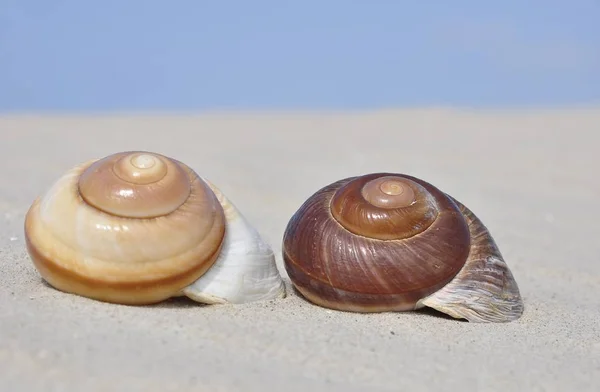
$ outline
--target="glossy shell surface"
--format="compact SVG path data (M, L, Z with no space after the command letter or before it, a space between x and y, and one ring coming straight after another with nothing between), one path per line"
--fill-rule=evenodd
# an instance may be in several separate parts
M297 290L310 301L318 305L339 310L361 312L408 311L428 305L444 312L450 293L444 298L434 296L446 287L456 287L454 301L470 302L482 298L483 291L469 293L469 288L476 290L483 286L489 289L480 313L489 308L495 308L507 297L507 309L498 319L508 320L519 316L522 311L520 296L513 278L485 226L459 202L427 182L408 175L392 173L376 173L362 176L343 179L322 188L305 201L288 223L283 240L283 256L286 270ZM490 321L493 316L469 314L471 321ZM474 259L480 260L479 273L468 273L474 269ZM501 261L490 268L491 273L485 273L493 257ZM454 311L453 316L467 318L462 311Z
M264 253L272 255L270 248L257 233L247 228L240 233L239 223L241 215L219 191L183 163L159 154L141 151L131 151L115 154L76 166L60 177L43 196L35 200L28 212L25 221L25 237L28 251L35 266L45 280L59 290L103 301L127 304L146 304L158 302L174 296L182 295L182 291L204 276L218 260L229 265L231 259L224 254L234 254L236 247L262 246ZM225 293L217 302L249 302L250 298L233 297L230 292L239 293L249 289L250 283L241 281L235 273L219 275L218 283L211 282L211 288L218 288L217 293ZM254 275L262 273L277 284L280 276L272 277L275 258L262 258L262 263L256 261L250 253L236 259L237 267L252 270ZM255 290L261 292L270 290L267 284L254 282ZM225 240L233 235L239 240L234 244Z

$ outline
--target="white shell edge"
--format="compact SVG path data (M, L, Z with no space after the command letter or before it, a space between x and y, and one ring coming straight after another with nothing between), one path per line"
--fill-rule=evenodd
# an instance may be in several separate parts
M425 306L435 309L454 318L465 319L471 323L508 322L519 319L524 311L523 301L518 286L512 273L488 230L472 211L456 200L450 198L457 204L468 223L473 245L467 261L456 277L443 288L418 302L415 309L421 308Z
M187 287L183 289L181 294L186 296L195 301L208 304L239 304L285 297L286 293L285 285L277 268L274 253L270 245L265 242L257 231L221 191L213 184L202 178L213 191L224 209L226 220L226 227L224 240L219 256L213 265L203 276Z

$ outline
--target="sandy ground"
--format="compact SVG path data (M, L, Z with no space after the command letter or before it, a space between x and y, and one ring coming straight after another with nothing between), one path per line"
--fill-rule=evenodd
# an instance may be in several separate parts
M600 109L533 111L457 111L433 109L355 113L236 114L145 116L0 116L0 266L0 389L4 391L311 391L442 391L446 390L527 391L600 391L600 209L598 205L600 193ZM200 306L187 300L175 300L151 307L133 307L105 304L59 292L43 283L25 251L22 228L24 216L31 202L68 168L84 160L130 149L152 150L178 158L218 185L255 225L275 250L290 293L286 299L241 306ZM367 315L336 312L313 306L290 290L280 256L282 235L289 218L307 197L324 185L344 177L378 171L399 171L421 177L462 201L476 213L491 230L517 280L526 305L522 319L508 324L472 324L443 317L433 312L392 313Z

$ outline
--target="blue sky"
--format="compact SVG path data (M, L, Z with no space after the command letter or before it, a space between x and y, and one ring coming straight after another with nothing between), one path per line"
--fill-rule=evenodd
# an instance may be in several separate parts
M316 1L148 1L0 0L0 112L27 111L227 110L318 109L344 110L414 106L477 106L494 107L578 105L600 104L600 3L596 0L554 1L391 1L326 0Z

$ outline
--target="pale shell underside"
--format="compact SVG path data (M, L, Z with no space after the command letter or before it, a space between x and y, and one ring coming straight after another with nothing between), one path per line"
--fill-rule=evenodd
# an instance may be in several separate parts
M463 318L471 322L509 322L517 319L522 315L524 308L519 289L511 272L504 260L496 244L487 229L471 211L459 202L453 199L461 210L468 224L472 242L472 246L466 263L453 280L440 290L418 302L417 308L425 306L432 308L456 318Z
M201 277L183 290L181 294L186 296L196 301L209 304L228 303L238 304L284 297L286 293L285 286L277 268L274 253L271 248L261 237L257 231L215 185L204 179L203 180L210 186L224 209L227 224L224 241L218 258L211 268Z

